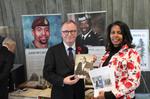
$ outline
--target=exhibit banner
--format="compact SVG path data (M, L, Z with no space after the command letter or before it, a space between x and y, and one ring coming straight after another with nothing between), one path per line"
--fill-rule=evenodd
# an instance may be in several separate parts
M133 43L137 46L135 47L139 54L140 54L141 58L141 70L144 71L150 71L149 60L149 30L147 29L131 29L131 33L133 37Z
M61 14L41 14L39 15L22 15L23 34L24 38L24 44L26 60L27 75L27 79L31 79L33 75L34 76L42 76L42 72L44 64L45 55L48 48L53 46L61 42L62 41L61 36L61 31L60 31L62 20L61 18Z

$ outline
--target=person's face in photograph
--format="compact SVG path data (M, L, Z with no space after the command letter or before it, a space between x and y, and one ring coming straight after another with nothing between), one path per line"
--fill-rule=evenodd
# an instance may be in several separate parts
M33 32L34 39L38 42L42 44L48 44L48 42L50 35L49 26L36 26L34 30L33 28L32 34Z
M86 58L85 57L81 57L81 61L82 63L86 63Z
M112 26L110 34L110 38L112 43L114 46L114 47L118 47L120 43L121 44L123 40L123 35L122 35L120 27L117 25L113 25L115 26Z
M75 42L77 35L77 26L75 24L71 23L65 23L62 27L61 32L62 30L62 38L64 42L70 46L73 46L71 45Z
M90 29L90 25L88 20L82 20L84 21L80 21L79 24L80 29L83 35L85 35L87 32L88 34L88 32Z

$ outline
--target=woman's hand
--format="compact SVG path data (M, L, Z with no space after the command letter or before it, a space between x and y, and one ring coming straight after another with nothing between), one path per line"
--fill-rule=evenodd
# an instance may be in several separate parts
M98 98L99 97L98 99L105 99L104 92L105 91L100 91L99 94Z
M104 92L105 91L100 91L99 94L99 96L95 97L90 98L92 99L105 99Z

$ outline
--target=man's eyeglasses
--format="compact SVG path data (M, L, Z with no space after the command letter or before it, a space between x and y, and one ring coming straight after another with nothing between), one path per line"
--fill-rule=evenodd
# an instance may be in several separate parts
M68 33L73 34L77 32L77 30L73 30L67 31L68 30L64 31L61 31L65 34L67 35L70 34Z

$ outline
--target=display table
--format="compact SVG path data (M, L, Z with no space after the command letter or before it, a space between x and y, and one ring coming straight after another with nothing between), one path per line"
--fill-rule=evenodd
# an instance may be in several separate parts
M49 88L45 89L41 90L43 89L28 88L24 88L23 90L19 90L9 93L9 99L50 99L51 91L51 89ZM88 89L88 87L85 91L85 99L91 99L91 98L93 95L93 89L91 88ZM26 83L26 87L29 86L27 87L32 87L36 84L34 82L33 86L31 82L27 84ZM25 85L24 84L25 83L21 84L21 85ZM41 97L37 98L39 97L37 96L43 96ZM41 98L43 97L48 97L46 98ZM30 86L27 85L31 84L30 85Z
M51 89L49 88L42 90L40 89L26 88L22 90L19 90L9 93L9 99L38 99L38 96L47 97L49 97L45 99L49 99L48 98L50 99Z

